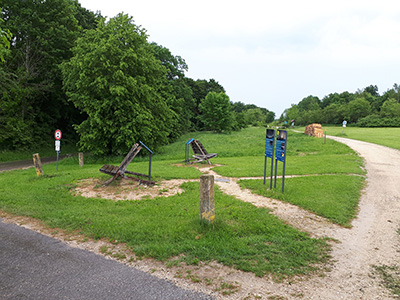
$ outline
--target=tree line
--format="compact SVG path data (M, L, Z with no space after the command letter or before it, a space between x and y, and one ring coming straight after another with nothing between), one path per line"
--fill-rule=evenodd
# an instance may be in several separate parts
M400 86L395 83L392 88L380 95L376 85L371 85L354 93L345 92L339 93L332 93L326 96L321 100L315 96L309 96L303 99L297 104L292 104L290 108L286 109L280 117L280 121L284 121L291 122L293 119L297 125L305 125L313 123L332 124L341 124L345 120L350 124L365 127L400 127Z
M275 114L266 109L240 102L231 102L223 86L214 79L204 80L195 80L185 76L188 66L182 57L172 54L168 48L149 42L146 30L135 22L129 15L121 14L107 20L98 12L93 12L82 7L77 0L55 0L47 1L25 0L0 0L1 5L0 38L0 148L11 150L31 147L52 136L55 129L61 129L68 140L78 142L81 150L103 155L126 153L132 143L141 140L154 149L175 139L187 131L208 130L219 132L228 132L252 125L263 125L274 120Z

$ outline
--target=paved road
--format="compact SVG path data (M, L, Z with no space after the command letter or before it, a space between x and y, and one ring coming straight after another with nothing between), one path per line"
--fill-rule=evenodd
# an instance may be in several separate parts
M27 159L29 160L14 161L2 163L0 163L0 172L5 171L24 168L33 167L33 159ZM51 162L56 162L56 156L54 157L47 157L41 158L41 160L42 164L53 163ZM61 160L62 159L68 156L71 156L68 154L64 154L66 155L60 155L59 159Z
M208 300L213 298L207 295L179 288L172 283L114 261L84 250L73 248L57 240L13 224L3 223L0 217L0 300L12 299L14 300L25 299L55 300L62 299L108 300L133 299L137 300L166 299L176 300L181 299L201 299Z

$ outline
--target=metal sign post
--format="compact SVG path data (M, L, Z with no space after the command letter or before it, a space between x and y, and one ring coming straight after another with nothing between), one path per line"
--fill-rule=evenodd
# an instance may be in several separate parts
M190 142L191 144L194 140L194 138L191 138L187 143L186 141L185 150L185 164L189 164L190 163L189 152L189 148Z
M266 182L266 175L267 161L267 157L271 158L271 164L270 185L270 189L272 189L273 171L273 160L274 154L275 134L275 130L273 129L267 129L266 132L266 137L265 154L264 173L264 186Z
M62 135L62 134L61 130L57 129L54 134L55 140L56 138L55 145L55 150L57 153L57 159L56 170L58 170L59 155L60 151L60 146L61 142L60 142Z
M343 128L342 130L342 134L344 134L344 131L347 125L347 121L345 119L342 124Z
M139 141L139 142L149 153L149 169L148 176L150 182L151 180L151 173L152 161L152 157L153 151L148 148L142 141Z
M276 189L277 171L277 167L278 161L284 162L283 163L282 186L282 193L284 193L285 174L286 158L287 138L287 131L283 130L278 130L277 138L276 141L275 168L275 177L274 186Z

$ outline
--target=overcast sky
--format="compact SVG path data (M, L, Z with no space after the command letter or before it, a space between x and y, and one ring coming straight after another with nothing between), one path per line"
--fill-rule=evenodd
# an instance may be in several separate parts
M183 57L190 68L186 76L195 79L215 79L224 87L232 102L238 101L263 107L275 112L277 117L287 108L310 95L317 96L321 99L330 93L347 91L353 93L370 85L377 85L381 94L393 87L393 83L400 83L400 0L394 0L337 0L333 1L293 0L249 0L243 1L229 0L205 0L199 1L165 0L78 0L84 8L94 11L99 10L103 16L113 17L122 11L133 17L136 23L147 30L150 42L155 42L171 50L172 54Z

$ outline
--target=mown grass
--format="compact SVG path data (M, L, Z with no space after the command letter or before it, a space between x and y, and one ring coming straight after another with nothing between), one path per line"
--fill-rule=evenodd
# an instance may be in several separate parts
M377 144L400 150L400 128L370 128L350 127L346 127L342 135L343 128L339 127L327 126L328 127L323 126L324 131L326 129L328 135L340 136L363 141Z
M344 226L349 227L351 220L355 217L360 196L360 190L362 189L364 178L360 176L326 175L312 176L289 178L285 178L285 189L283 194L281 191L282 180L277 180L277 189L269 190L269 177L265 186L262 180L243 180L239 181L241 187L250 189L253 192L263 196L285 201L303 208L328 219L334 223Z
M214 260L245 271L253 272L257 275L273 274L280 276L308 273L314 270L313 264L323 261L327 255L327 244L324 240L310 238L307 234L297 231L271 215L266 209L260 209L217 191L216 192L216 224L210 225L201 222L199 214L199 183L188 183L183 185L184 193L168 198L157 198L150 200L116 202L108 200L73 196L70 191L77 180L87 177L87 170L65 165L58 173L52 170L52 165L46 165L43 170L47 175L40 177L33 175L31 170L12 171L0 176L0 192L2 196L0 203L0 209L16 214L29 216L42 220L51 227L62 228L73 231L77 230L86 236L97 239L107 238L127 243L138 256L151 257L162 260L167 260L182 253L188 264Z
M52 227L79 231L91 238L107 238L127 243L137 255L167 260L179 255L184 257L187 263L216 260L227 265L262 276L268 274L283 276L313 272L316 263L324 261L328 253L327 243L323 240L311 238L306 234L292 228L269 214L267 209L258 208L216 191L216 223L212 225L201 223L199 215L199 183L184 183L185 193L167 198L157 198L152 200L124 201L116 202L103 199L73 196L71 192L78 180L92 177L106 179L110 177L97 171L105 163L118 165L123 157L103 158L85 157L85 167L79 168L77 157L60 161L58 172L53 163L43 166L45 176L37 178L34 169L12 171L0 173L0 209L14 214L30 216L41 220ZM337 174L329 176L318 176L287 179L284 195L274 191L270 191L275 198L291 202L322 215L339 224L348 225L350 219L354 217L363 177L348 174L363 174L361 159L347 146L331 141L324 144L322 139L311 138L295 132L288 132L287 174ZM210 153L216 152L219 156L211 161L224 165L214 169L221 175L234 177L255 176L262 177L264 166L265 128L249 128L229 135L220 135L209 133L196 133L185 135L173 144L163 147L153 156L152 176L154 180L181 178L188 179L200 177L200 172L191 166L182 164L184 157L186 141L192 137L199 139ZM148 173L148 157L136 157L127 170ZM260 180L248 184L265 192Z

